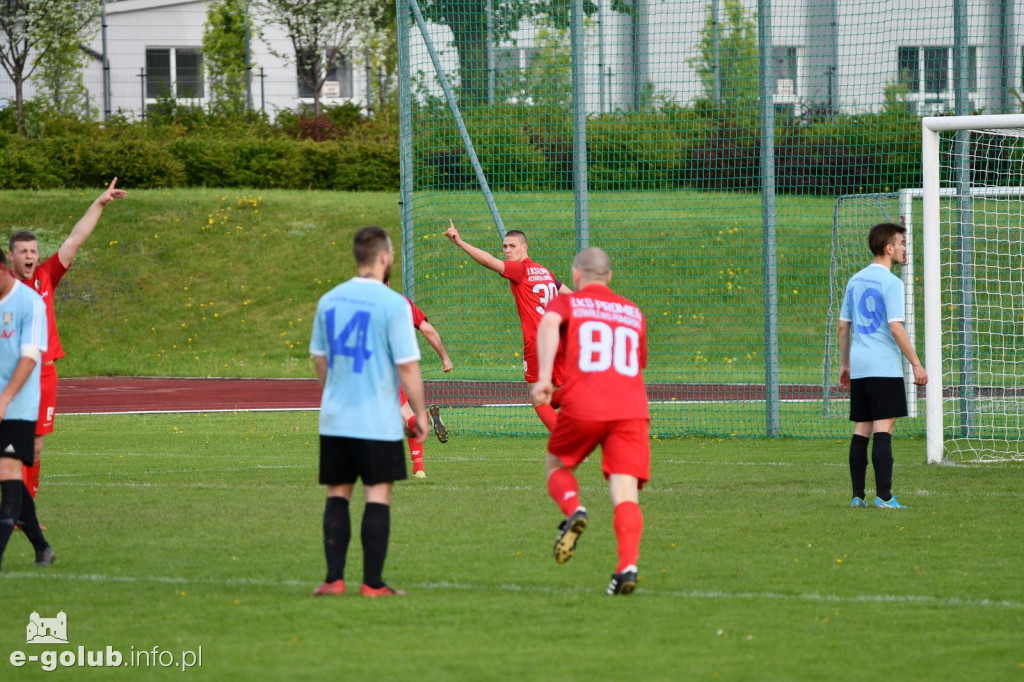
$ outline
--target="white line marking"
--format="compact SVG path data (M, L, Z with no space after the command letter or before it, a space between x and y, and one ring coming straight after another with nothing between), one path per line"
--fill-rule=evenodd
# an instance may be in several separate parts
M940 606L973 608L986 607L1024 610L1024 602L978 597L939 597L927 595L873 594L847 595L812 593L792 593L743 591L739 592L694 590L655 590L640 587L637 594L690 599L713 600L761 600L842 603L917 604ZM286 587L315 587L315 580L273 580L257 578L204 578L161 576L113 576L101 574L68 574L51 571L12 571L4 574L15 580L27 578L106 583L150 583L180 585L187 584L221 586ZM499 591L526 593L563 593L567 591L583 593L602 593L600 589L580 586L566 587L556 586L522 585L514 583L491 585L442 581L417 583L411 587L428 590Z

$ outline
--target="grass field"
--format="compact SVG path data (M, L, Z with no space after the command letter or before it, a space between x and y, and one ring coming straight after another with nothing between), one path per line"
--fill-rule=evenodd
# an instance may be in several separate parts
M558 567L549 556L559 518L542 482L542 439L455 437L449 444L427 443L427 479L397 485L386 579L410 593L402 599L312 598L324 572L320 527L323 491L316 484L316 416L313 412L63 417L47 445L38 509L59 558L51 569L35 568L24 537L13 537L3 564L0 679L49 679L38 662L12 668L10 652L117 650L180 652L202 650L202 665L184 674L204 679L487 680L526 679L860 680L878 677L902 680L1021 679L1024 585L1017 579L1024 529L1018 521L1021 465L924 466L923 440L896 439L895 491L909 509L899 512L848 509L846 441L678 439L653 441L653 479L640 498L645 514L640 589L627 599L602 594L614 565L614 540L605 486L594 463L581 468L581 494L592 521L571 563ZM24 644L29 613L52 617L62 610L67 615L69 646ZM138 667L116 672L118 679L160 679L182 675L174 668ZM75 679L111 679L112 670L86 667L63 671ZM357 585L362 571L359 544L353 542L347 579Z

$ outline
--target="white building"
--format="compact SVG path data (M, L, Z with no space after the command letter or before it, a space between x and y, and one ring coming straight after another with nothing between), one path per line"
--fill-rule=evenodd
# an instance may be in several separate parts
M879 0L873 3L841 3L837 0L775 0L772 10L775 103L781 110L796 113L811 105L849 113L878 110L883 105L886 84L903 81L917 113L930 114L952 109L954 102L954 39L953 0ZM698 55L698 41L711 0L634 0L635 13L614 12L611 0L594 0L601 8L587 19L586 58L587 107L591 112L633 109L642 89L665 94L683 106L705 94L692 63ZM190 103L204 103L210 95L201 49L207 2L203 0L106 0L107 48L110 65L109 108L137 117L163 93ZM997 113L1020 108L1012 92L1023 91L1022 72L1024 38L1014 30L1024 24L1024 3L1007 0L963 0L967 16L967 79L971 107ZM272 113L313 101L295 69L291 42L279 28L270 27L250 41L254 68L251 88L254 107ZM353 56L329 74L324 103L355 102L365 107L369 80L364 58ZM528 68L536 53L536 30L527 21L507 40L491 48L496 69ZM105 107L101 33L87 47L92 58L84 76L92 106L102 114ZM420 71L429 91L440 94L420 32L414 25L410 52L414 75ZM458 61L449 27L431 24L430 33L449 76L456 74ZM0 99L14 99L13 85L0 73ZM743 0L749 16L755 17L757 0ZM31 80L26 86L26 99L36 95Z

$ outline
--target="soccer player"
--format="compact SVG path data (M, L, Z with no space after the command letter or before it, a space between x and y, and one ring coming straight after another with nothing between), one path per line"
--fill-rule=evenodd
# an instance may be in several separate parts
M876 487L875 508L905 509L891 493L893 466L891 439L896 419L908 415L901 357L905 355L912 367L915 385L925 385L928 378L903 324L905 315L902 280L891 272L894 263L904 263L906 251L905 227L890 223L881 223L870 229L868 243L874 257L872 263L854 275L846 287L839 318L838 333L841 354L840 385L850 390L851 398L850 420L855 424L849 450L849 464L853 493L851 506L855 508L867 507L865 488L868 443L873 440L872 457Z
M38 242L35 235L27 230L13 233L9 240L10 271L14 277L35 290L44 300L48 329L48 348L42 356L40 373L41 389L38 419L35 426L34 455L23 471L23 478L32 498L36 496L39 486L41 456L46 435L53 432L58 380L55 362L64 356L57 329L53 302L54 290L72 264L80 248L92 233L98 222L106 205L115 200L126 198L127 192L115 188L117 180L116 176L107 188L91 205L56 252L40 264Z
M507 231L502 245L505 261L499 260L487 252L464 241L450 218L450 226L444 235L462 249L476 262L509 280L510 289L514 298L522 327L524 347L524 373L535 411L549 431L553 431L559 415L549 402L540 404L533 400L533 388L538 379L536 344L537 327L547 305L559 294L569 294L573 291L557 280L549 269L534 262L528 257L528 245L524 232L517 230ZM556 365L553 376L554 386L563 385L560 365Z
M425 313L410 299L406 297L412 312L413 325L425 338L441 359L442 363L442 371L446 373L452 371L453 365L439 333L429 322ZM408 440L413 467L413 477L422 478L426 477L423 461L424 442L409 435ZM436 436L441 443L446 443L448 439L447 430L440 416L440 409L436 404L428 407L428 414ZM407 425L410 431L414 428L415 415L404 392L400 390L400 396L403 422ZM387 280L385 284L389 286L391 281Z
M35 423L39 410L40 388L40 360L47 347L46 310L42 300L38 294L8 275L7 258L0 252L0 384L3 388L0 392L0 561L17 522L36 551L35 565L52 565L56 554L46 540L38 521L34 501L22 479L22 466L31 463L34 456Z
M323 526L327 573L325 582L313 592L316 596L345 594L344 570L351 534L349 504L356 479L362 479L365 501L361 532L364 559L362 595L372 597L404 594L386 585L382 576L390 534L390 506L393 483L406 478L399 386L403 388L416 415L412 435L422 441L428 429L419 364L420 354L413 327L411 309L404 297L385 286L393 261L393 247L386 230L372 225L356 232L353 245L358 275L336 287L320 298L314 319L310 348L323 392L319 420L320 446L320 483L328 487Z
M642 370L647 364L646 320L637 305L608 288L612 273L607 253L593 246L578 253L572 266L572 283L577 292L551 300L537 332L538 380L532 391L535 402L543 404L550 400L554 392L552 372L558 350L564 350L565 385L560 389L561 411L548 443L547 468L549 493L566 517L554 547L554 559L561 565L573 556L578 539L588 525L587 511L580 501L575 469L600 444L602 448L602 470L609 483L619 560L606 593L610 595L633 593L637 584L639 548L644 522L639 505L639 491L650 477L649 410Z

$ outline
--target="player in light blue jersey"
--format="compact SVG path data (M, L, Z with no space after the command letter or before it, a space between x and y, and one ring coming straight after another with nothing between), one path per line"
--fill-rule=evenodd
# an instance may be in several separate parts
M37 565L52 565L55 553L44 537L37 518L34 502L22 478L22 467L33 462L35 431L40 399L40 360L47 347L47 321L45 305L38 294L12 277L8 268L6 256L0 251L0 384L3 388L0 392L0 563L16 523L22 528L35 549Z
M364 559L362 595L375 597L402 594L383 583L382 573L390 535L390 505L393 483L406 477L399 385L403 388L416 417L413 434L421 443L428 430L419 362L420 356L408 300L385 285L393 260L393 248L387 233L381 227L366 227L356 233L353 246L358 276L334 288L320 299L314 320L310 349L323 392L320 415L320 483L328 487L323 523L327 576L314 595L341 595L345 592L344 573L347 550L351 536L349 504L356 479L362 479L366 501L361 530Z
M906 252L905 227L890 223L882 223L871 228L868 241L875 260L852 277L845 290L838 326L841 358L839 385L850 390L851 400L850 420L856 423L849 450L849 465L853 492L852 507L867 507L865 488L868 443L873 441L871 458L876 482L875 508L904 508L891 493L893 462L891 439L896 419L908 415L901 354L907 358L913 369L915 385L926 385L927 376L903 324L905 316L902 281L892 273L893 264L904 262Z

